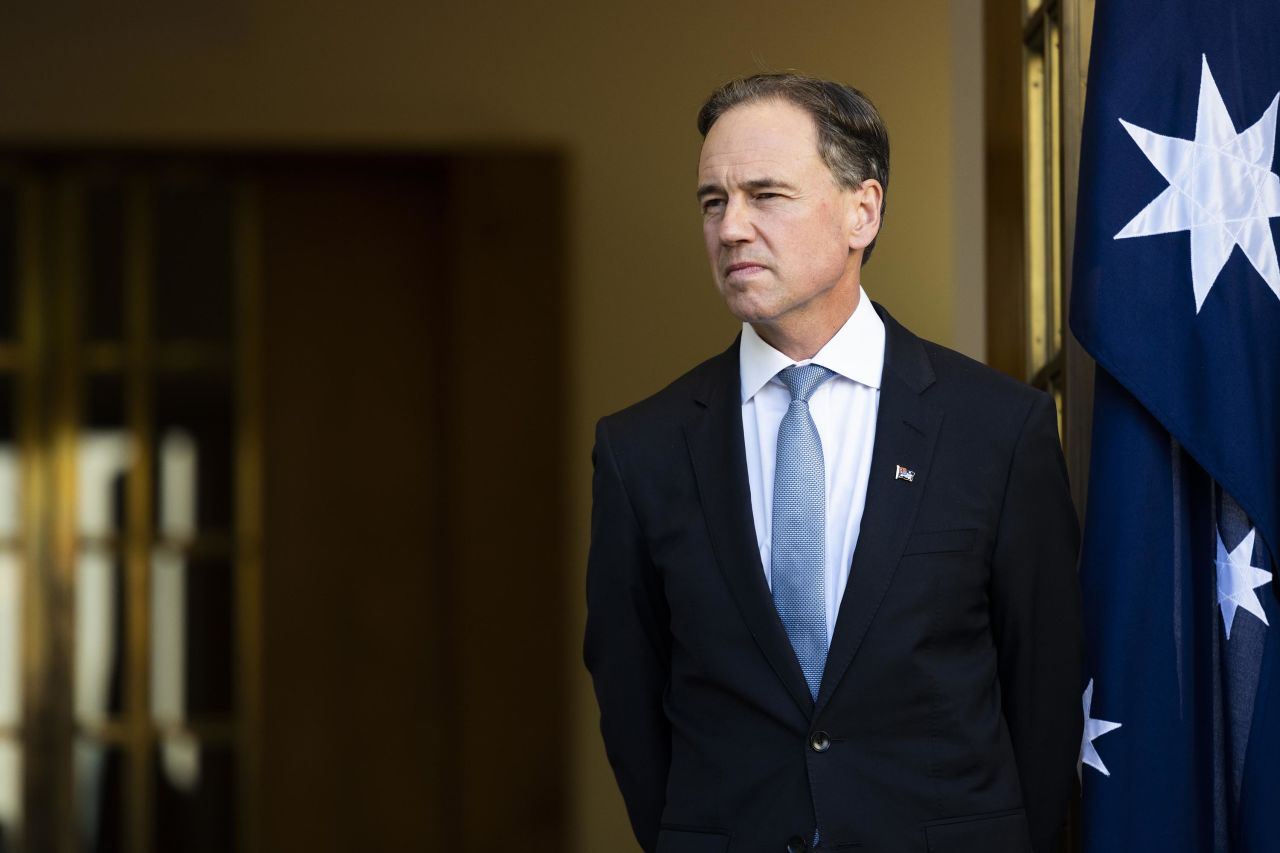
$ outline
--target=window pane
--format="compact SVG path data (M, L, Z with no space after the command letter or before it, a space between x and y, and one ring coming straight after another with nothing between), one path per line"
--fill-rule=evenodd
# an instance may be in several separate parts
M125 758L122 749L81 738L75 747L75 778L79 849L85 853L123 853L123 808Z
M131 446L124 425L125 400L122 380L116 375L89 376L84 385L83 424L77 456L77 530L79 539L75 588L75 645L74 698L76 718L81 723L101 722L123 711L124 632L126 621L126 602L121 538L125 529L126 479L131 459Z
M17 537L19 532L20 506L20 483L16 436L15 383L10 375L0 373L0 542Z
M17 192L11 184L0 184L0 341L15 339L19 309L17 226Z
M157 722L177 724L191 717L228 717L234 707L233 653L233 590L231 566L227 559L191 559L175 548L161 546L154 549L152 571L152 712Z
M235 814L234 758L230 747L200 743L183 735L164 738L158 745L155 757L155 846L157 850L190 853L230 853L236 849Z
M232 447L233 425L231 386L226 378L214 376L177 376L161 378L157 383L155 398L156 514L154 521L160 538L181 540L203 531L229 532L232 521L233 468Z
M20 542L20 477L15 430L14 382L11 376L0 374L0 726L16 726L21 720L22 687L20 650L22 617ZM4 820L4 767L0 765L0 826ZM0 852L5 849L0 842Z
M22 821L22 754L19 746L12 739L0 739L0 850L8 853L14 849L15 841L20 832Z
M78 531L81 537L100 538L121 533L125 528L126 514L125 483L130 461L131 445L125 427L125 405L123 385L119 376L91 376L85 383L83 430L81 434L77 464Z
M90 724L104 721L121 713L123 708L124 635L126 616L123 561L115 551L105 546L87 546L78 557L76 583L74 700L77 722Z
M126 207L124 190L117 186L102 186L89 189L85 198L86 294L83 323L86 336L91 340L119 340L122 336L125 307Z
M162 341L182 340L229 341L231 336L233 259L232 196L229 183L162 188L156 191L154 209L155 336Z
M22 702L21 633L22 616L20 562L17 553L0 549L0 727L17 726L21 719ZM0 820L3 820L3 768L0 766Z

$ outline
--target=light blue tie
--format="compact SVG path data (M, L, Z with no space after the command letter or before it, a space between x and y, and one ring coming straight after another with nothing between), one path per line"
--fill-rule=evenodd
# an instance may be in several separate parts
M781 422L778 435L772 512L771 587L775 605L815 702L828 650L825 597L826 511L825 467L821 441L809 409L809 398L820 385L834 375L831 370L812 364L804 366L790 366L777 374L793 398Z

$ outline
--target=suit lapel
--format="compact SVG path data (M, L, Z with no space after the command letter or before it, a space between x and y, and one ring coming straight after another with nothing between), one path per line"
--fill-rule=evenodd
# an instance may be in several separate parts
M706 385L694 398L701 410L686 427L686 436L696 477L701 503L718 564L753 638L806 717L812 712L813 702L802 672L777 613L763 571L756 540L746 466L741 411L738 348L737 343L719 357Z
M816 705L820 713L858 650L891 581L913 525L919 502L928 482L932 455L942 414L921 400L920 393L933 382L933 370L921 342L877 306L886 326L886 349L871 466L860 530ZM898 465L915 472L912 480L897 479L895 473Z

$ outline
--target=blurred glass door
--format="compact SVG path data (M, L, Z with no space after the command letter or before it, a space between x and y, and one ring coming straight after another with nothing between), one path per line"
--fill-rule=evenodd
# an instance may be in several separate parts
M238 816L251 792L256 683L257 541L252 342L248 329L255 299L253 201L248 183L231 171L163 162L33 158L0 172L0 851L231 851L246 848Z

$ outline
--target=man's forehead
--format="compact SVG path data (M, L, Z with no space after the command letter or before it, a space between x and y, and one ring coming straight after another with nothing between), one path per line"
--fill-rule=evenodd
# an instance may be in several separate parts
M704 154L700 161L699 168L700 172L718 172L728 168L733 168L736 177L741 177L741 173L764 172L775 172L782 166L802 166L807 158L802 155L763 152L758 150L742 149L744 150L708 155Z
M775 183L799 179L813 171L826 168L816 150L802 149L798 151L770 148L745 146L740 148L717 151L712 151L704 147L698 166L698 180L700 185L725 185L735 187L752 184Z
M785 101L772 100L739 105L728 110L709 130L701 150L699 160L699 175L730 169L735 171L754 170L775 171L780 168L805 168L819 158L813 121L807 112Z

